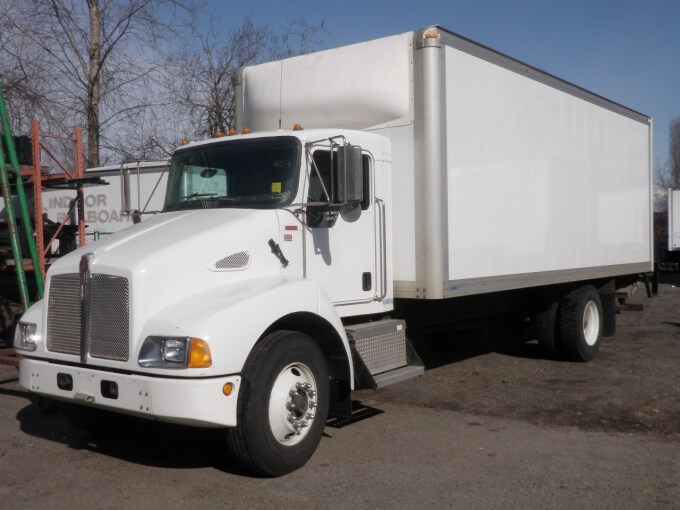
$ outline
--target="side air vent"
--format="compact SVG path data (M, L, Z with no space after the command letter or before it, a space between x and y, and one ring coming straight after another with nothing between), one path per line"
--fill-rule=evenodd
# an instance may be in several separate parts
M218 271L224 271L243 270L248 266L250 259L249 251L242 251L223 258L217 261L212 269Z

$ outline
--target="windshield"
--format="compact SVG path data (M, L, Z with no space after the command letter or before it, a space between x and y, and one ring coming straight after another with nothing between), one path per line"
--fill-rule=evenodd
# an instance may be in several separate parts
M248 208L276 208L292 200L294 196L299 156L299 144L296 138L277 138L273 139L227 141L223 143L178 150L172 159L164 212L186 209L231 207Z

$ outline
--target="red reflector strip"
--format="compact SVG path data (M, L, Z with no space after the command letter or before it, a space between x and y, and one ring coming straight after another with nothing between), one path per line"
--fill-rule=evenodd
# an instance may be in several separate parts
M292 230L298 230L298 226L294 225L287 225L285 228L285 230L289 231Z

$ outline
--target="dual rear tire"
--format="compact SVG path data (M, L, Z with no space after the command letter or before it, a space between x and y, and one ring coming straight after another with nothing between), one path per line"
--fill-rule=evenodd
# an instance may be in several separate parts
M563 357L576 361L590 361L596 356L599 350L603 336L605 321L602 300L596 289L591 284L576 289L568 293L559 301L553 301L537 312L535 321L539 342L546 354L552 357Z

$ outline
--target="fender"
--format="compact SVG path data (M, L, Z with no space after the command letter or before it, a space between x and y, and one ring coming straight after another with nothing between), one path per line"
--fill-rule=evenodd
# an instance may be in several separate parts
M319 316L331 325L341 340L349 363L350 381L354 379L351 350L342 323L333 305L314 280L277 275L239 282L220 289L213 289L160 310L146 321L131 358L137 359L139 350L145 338L151 335L186 336L201 338L209 343L214 364L209 369L173 371L174 375L187 375L205 377L240 373L250 352L258 340L271 325L281 318L295 313L306 312ZM167 374L167 370L154 369L153 372Z
M38 332L42 341L43 337L43 330L42 326L44 317L44 306L45 300L41 299L29 307L22 315L20 319L21 322L36 323L38 326ZM40 342L37 349L40 349L42 342Z
M28 356L41 355L46 353L45 338L46 327L45 306L44 307L45 300L41 299L32 305L24 312L19 320L20 322L29 323L33 323L37 325L37 331L36 331L38 338L35 351L30 351L18 350L17 353L21 356Z

